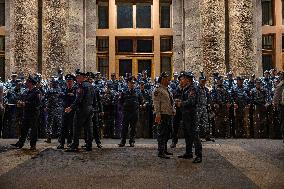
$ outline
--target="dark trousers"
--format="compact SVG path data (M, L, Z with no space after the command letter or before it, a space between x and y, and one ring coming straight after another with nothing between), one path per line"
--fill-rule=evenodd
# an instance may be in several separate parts
M36 146L37 139L38 127L38 119L40 114L39 111L33 111L33 112L29 114L25 114L23 119L23 123L21 129L21 134L18 142L16 143L20 146L23 146L26 140L29 130L30 129L31 129L30 136L30 146Z
M80 132L82 127L84 128L85 140L87 147L92 147L93 135L93 125L92 121L93 113L92 107L87 107L83 110L79 110L75 112L74 121L74 129L73 134L74 132L73 141L73 147L78 148L79 144L79 140Z
M182 115L179 109L177 109L176 114L173 119L172 137L172 143L173 143L177 144L178 142L178 133L180 126L181 121L182 119Z
M97 145L100 144L101 144L100 138L101 136L100 137L100 132L99 128L100 128L99 120L99 116L97 112L95 113L94 114L94 115L92 119L93 124L93 128L94 138Z
M282 132L282 138L284 141L284 105L280 105L279 109L280 113L280 121Z
M161 116L161 122L158 126L157 124L157 135L158 147L158 151L160 154L164 154L167 150L167 143L170 137L170 135L172 124L172 116L163 114Z
M184 112L183 115L184 133L186 145L186 154L190 155L193 154L193 150L192 149L194 143L195 149L195 155L199 157L202 157L202 146L201 141L199 135L199 133L196 122L196 116L195 112Z
M128 129L130 129L129 138L130 138L129 143L135 143L136 130L136 126L138 119L138 112L134 110L132 112L128 111L124 111L123 114L122 130L121 137L121 143L124 144L126 143L126 138L128 133Z
M65 143L65 139L67 139L67 143L69 144L72 143L73 131L73 126L74 112L72 111L73 112L68 113L70 114L64 113L63 118L63 122L61 132L59 138L59 140L60 144L64 145Z

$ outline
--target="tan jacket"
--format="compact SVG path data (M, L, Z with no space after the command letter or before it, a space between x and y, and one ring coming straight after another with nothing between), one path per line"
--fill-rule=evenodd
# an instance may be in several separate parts
M154 113L156 113L156 115L166 114L167 115L175 115L175 111L176 113L173 97L171 92L169 92L168 88L161 86L157 86L154 90L152 96L154 108Z
M273 98L273 104L278 105L284 105L284 81L281 81L277 86L275 90L275 92Z

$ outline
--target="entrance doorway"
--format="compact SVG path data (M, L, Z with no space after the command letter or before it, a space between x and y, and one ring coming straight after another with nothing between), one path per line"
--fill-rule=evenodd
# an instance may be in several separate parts
M152 60L150 59L138 59L138 73L142 73L142 71L147 70L147 73L148 77L151 77L152 68L151 70L152 64Z
M123 76L125 77L127 73L132 75L132 59L120 59L119 62L119 76Z

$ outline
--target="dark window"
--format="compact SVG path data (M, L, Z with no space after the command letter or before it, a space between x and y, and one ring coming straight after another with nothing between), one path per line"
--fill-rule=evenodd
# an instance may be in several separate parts
M117 47L117 51L120 52L133 52L133 40L131 39L120 39L116 40L118 41Z
M282 0L282 25L284 25L284 0Z
M262 25L273 25L273 11L272 0L262 0Z
M108 9L109 9L107 4L100 4L99 2L98 9L98 28L101 29L105 29L109 27L108 22L109 22L108 11L109 13Z
M3 51L5 51L5 37L4 36L0 36L0 52Z
M162 3L160 7L160 27L163 28L170 28L171 26L170 21L171 23L171 7L170 3Z
M137 42L137 52L140 53L152 53L153 51L152 44L153 44L151 39L138 39Z
M264 55L263 54L262 59L263 70L269 70L273 68L274 67L273 64L274 66L273 61L273 55Z
M97 48L99 52L107 52L109 48L108 39L109 38L97 38Z
M273 35L266 35L262 36L262 47L263 49L267 49L271 50L273 49L273 45L274 39Z
M0 78L1 76L0 80L4 81L5 77L5 57L4 56L0 56Z
M136 4L136 27L139 28L151 28L151 4L138 4L140 3Z
M123 60L119 60L119 76L126 76L126 74L131 74L132 76L132 60L130 59L125 59Z
M131 4L126 4L122 3L117 5L117 28L133 28L133 5Z
M106 57L99 57L98 60L98 70L101 74L101 75L106 77L107 79L109 74L109 69L108 58Z
M284 50L284 35L282 35L282 50Z
M173 45L172 42L172 37L168 37L164 38L161 38L160 42L160 46L161 52L173 51L172 50Z
M5 26L5 3L0 3L0 26Z
M138 60L138 73L141 73L145 70L147 70L147 73L148 77L151 77L151 68L152 60Z
M169 56L161 56L161 72L167 72L171 75L172 75L171 71L172 73L171 61L171 57Z

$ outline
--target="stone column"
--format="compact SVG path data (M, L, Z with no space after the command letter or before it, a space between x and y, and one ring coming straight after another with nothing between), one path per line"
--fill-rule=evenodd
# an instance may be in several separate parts
M68 0L60 0L62 1L54 0L44 0L43 3L43 55L42 72L43 76L47 77L47 78L57 73L58 68L61 68L68 72L69 65L68 60L67 34L68 9Z
M184 30L185 34L185 70L191 70L195 73L197 73L201 70L203 70L202 61L202 47L200 42L201 40L201 28L200 7L200 0L184 0L185 16L185 26Z
M254 9L253 14L254 12L253 18L254 16L254 41L255 55L256 71L256 75L258 76L262 76L263 71L262 64L262 5L260 0L253 0L253 5Z
M256 54L255 50L256 50L255 46L254 37L255 37L254 22L253 0L230 0L229 3L230 25L230 60L231 68L235 75L243 75L247 76L255 73L256 67L256 57L255 59Z
M207 76L212 77L213 72L217 71L221 74L226 74L225 55L225 11L224 0L201 0L200 3L201 25L202 25L201 34L201 41L203 60L201 64L204 72Z
M83 0L69 0L69 8L68 33L67 31L68 39L68 62L69 66L67 71L73 73L75 69L79 69L83 70L84 66L84 55L83 57L85 45L84 42L84 29L83 31L84 23L84 12L83 8L84 8Z
M89 71L93 71L91 72L97 71L96 62L96 25L97 27L96 20L96 0L87 0L86 3L86 47L86 70Z
M183 26L184 16L183 7L184 9L183 4L184 0L173 0L172 5L173 3L173 33L174 31L173 38L173 71L175 72L179 72L183 70L184 68L184 40L183 33L184 35Z
M38 4L37 0L28 0L30 1L22 0L6 0L5 2L7 6L6 9L7 22L6 31L6 64L5 68L6 72L6 79L10 76L11 72L18 72L18 74L27 76L28 74L32 74L38 71L37 62L37 48L38 44L37 40L38 24L37 20L38 8L37 9Z

